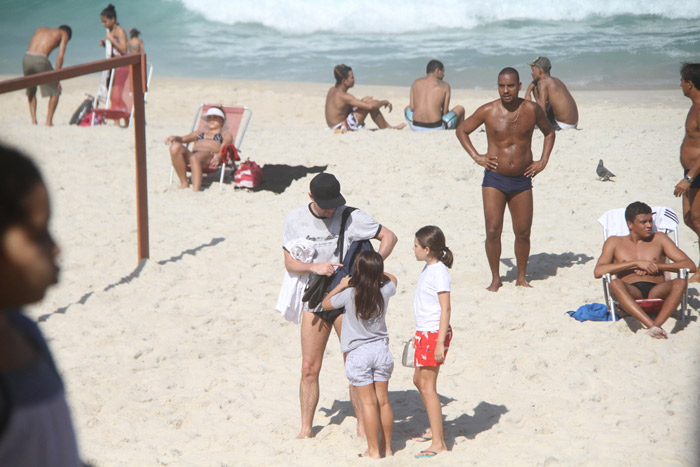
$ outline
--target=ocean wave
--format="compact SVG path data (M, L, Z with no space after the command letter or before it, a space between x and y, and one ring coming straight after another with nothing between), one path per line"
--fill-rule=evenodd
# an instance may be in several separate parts
M249 23L262 25L282 33L301 34L325 31L337 33L404 33L448 28L459 29L471 29L493 23L514 20L553 21L581 21L591 18L612 18L620 16L648 16L671 19L700 19L700 3L696 0L680 0L673 2L653 2L646 0L575 0L557 3L550 0L511 0L496 2L489 0L479 0L468 2L461 0L382 0L308 0L291 2L283 0L259 0L252 2L237 0L178 0L188 9L211 21L229 24Z

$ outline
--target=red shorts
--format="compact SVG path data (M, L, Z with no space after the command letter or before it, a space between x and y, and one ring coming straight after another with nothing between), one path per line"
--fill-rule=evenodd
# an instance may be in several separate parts
M439 332L416 331L414 339L415 346L414 363L415 367L423 367L440 366L445 362L436 362L434 354L438 338ZM446 357L453 334L451 326L449 326L445 338L445 357Z

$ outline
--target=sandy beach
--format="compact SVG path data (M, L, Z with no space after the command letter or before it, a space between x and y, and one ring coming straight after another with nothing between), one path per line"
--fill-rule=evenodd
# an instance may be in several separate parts
M451 274L454 339L438 382L449 452L439 455L439 465L698 465L700 361L699 286L690 285L691 319L683 326L676 313L665 325L669 340L651 340L631 317L616 323L577 322L564 313L584 304L603 301L602 283L592 273L603 242L598 219L605 211L637 200L682 211L672 189L682 176L678 153L689 103L679 88L649 91L572 91L580 110L580 131L559 132L549 166L534 180L535 214L528 276L533 289L515 288L512 224L506 214L501 273L506 285L496 294L488 292L489 272L485 256L481 187L482 169L463 151L452 132L371 131L337 134L324 128L323 105L328 84L162 78L155 73L146 106L151 259L139 264L137 259L133 130L106 125L88 129L67 124L87 92L96 92L97 75L65 81L53 128L31 125L23 91L0 95L2 141L27 151L41 167L52 197L54 234L61 247L61 279L42 302L26 309L44 331L62 373L83 459L98 466L179 465L354 465L367 444L357 437L337 338L332 336L326 350L314 439L294 440L299 428L298 386L300 363L299 328L273 311L283 274L282 229L286 213L306 203L310 178L324 170L337 175L349 205L361 208L396 233L400 240L385 268L398 277L398 294L390 301L387 322L397 366L388 388L395 413L394 456L380 465L407 465L424 445L409 440L427 427L426 413L412 382L412 370L399 365L403 342L414 332L413 295L421 267L411 251L414 231L426 224L440 225L456 258ZM170 161L164 137L188 133L196 107L203 102L245 105L254 111L241 153L263 166L266 179L260 191L235 190L230 180L220 188L212 176L199 194L169 184ZM395 111L385 115L391 124L401 123L409 97L409 88L359 85L351 93L390 99ZM466 91L453 82L452 105L462 104L470 115L478 106L497 97L497 90ZM697 263L698 241L687 227L680 226L680 246ZM598 182L594 171L599 159L617 176L614 182ZM542 135L537 131L532 147L537 159L542 148ZM478 150L486 149L485 132L473 136ZM38 120L44 122L47 100L39 99Z

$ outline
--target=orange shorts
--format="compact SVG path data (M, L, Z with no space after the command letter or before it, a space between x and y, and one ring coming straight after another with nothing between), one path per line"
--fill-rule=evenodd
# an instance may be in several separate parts
M439 332L416 331L414 339L415 346L414 363L415 367L423 367L440 366L445 362L435 362L435 354L434 354L438 338ZM453 334L451 326L449 326L446 334L444 348L445 346L445 357L446 357Z

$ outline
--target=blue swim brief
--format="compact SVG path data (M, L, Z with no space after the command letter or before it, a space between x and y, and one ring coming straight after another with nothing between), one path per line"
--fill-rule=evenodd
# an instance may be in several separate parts
M532 179L523 175L516 177L505 176L489 170L485 170L482 185L482 187L491 187L497 189L502 192L509 195L532 189Z

